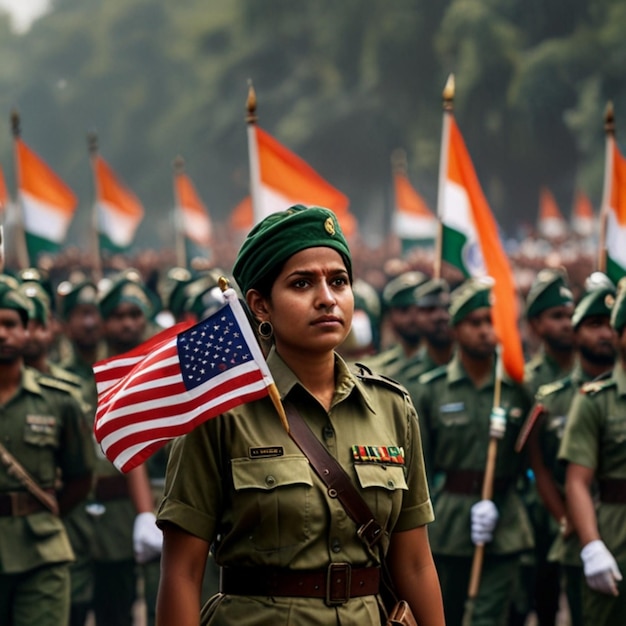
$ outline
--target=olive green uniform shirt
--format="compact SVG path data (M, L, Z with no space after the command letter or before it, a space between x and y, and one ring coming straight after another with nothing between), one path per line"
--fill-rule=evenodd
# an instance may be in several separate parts
M210 543L217 539L215 558L220 566L272 566L280 568L326 570L331 562L347 562L356 567L373 566L377 560L356 535L356 524L350 519L338 499L329 497L325 486L315 474L308 461L283 428L269 397L237 407L203 424L174 443L167 472L165 495L158 514L158 523L171 522ZM390 532L413 529L432 521L433 514L427 487L417 419L411 401L402 388L387 381L351 373L342 358L336 357L337 386L329 412L305 389L275 351L271 352L267 361L282 398L291 400L314 432L351 477L384 530L383 547L387 550ZM352 598L344 605L329 608L320 599L229 596L218 604L209 623L362 625L380 623L378 600L372 596ZM404 454L396 463L383 461L384 452L395 446ZM355 456L353 446L371 447Z
M437 483L442 478L443 484L434 497L436 521L429 529L431 549L435 554L464 557L473 555L475 547L471 541L470 530L471 506L480 499L480 495L452 493L445 488L445 473L462 471L483 472L486 464L489 436L490 416L494 398L495 366L491 378L480 388L476 388L456 355L450 363L420 377L421 389L414 404L423 428L427 428L429 433L430 466L437 475ZM495 472L495 480L508 485L504 490L495 492L493 499L499 512L499 519L492 541L486 547L486 554L510 554L531 548L533 544L532 532L525 508L515 488L516 479L525 468L525 459L514 452L514 444L531 401L526 388L504 377L502 381L500 406L506 411L506 429L504 437L498 444Z
M62 479L75 479L87 475L91 470L90 438L81 409L65 384L43 375L30 368L24 368L21 385L16 394L0 407L0 438L5 446L42 488L55 488L59 474ZM42 511L26 516L0 516L0 571L4 573L18 573L30 570L45 564L72 561L73 555L64 526L60 518L47 511ZM4 466L0 466L0 493L26 490L17 479L9 474Z
M614 367L612 378L590 383L583 387L583 392L577 395L571 407L559 453L559 458L594 470L596 480L600 482L604 479L617 479L626 480L626 372L620 363ZM626 563L626 505L604 503L600 501L597 507L597 522L600 536L617 562Z
M544 352L542 350L525 365L525 382L533 395L537 393L539 387L563 378L570 373L570 368L561 368L557 362Z
M539 429L538 436L541 455L546 468L550 471L557 487L564 498L565 496L565 465L558 460L558 453L565 428L568 413L574 398L583 384L591 380L577 362L571 374L560 380L541 386L537 392L536 403L543 407L543 411L535 427ZM562 537L557 521L550 516L550 532L555 540L549 554L549 560L557 560L565 565L578 566L582 564L579 556L581 547L576 534L572 533L566 538Z

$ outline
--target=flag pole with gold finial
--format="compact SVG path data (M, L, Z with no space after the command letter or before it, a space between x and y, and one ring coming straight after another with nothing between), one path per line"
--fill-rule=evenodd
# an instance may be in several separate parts
M91 227L93 280L97 283L103 276L102 261L101 257L99 233L99 211L98 204L100 196L100 191L98 188L98 178L96 175L96 161L98 157L98 133L94 130L87 133L87 143L92 172L92 178L94 186L94 197L92 211Z
M615 139L615 121L613 103L609 101L606 107L604 119L605 141L605 168L602 200L600 214L598 257L597 266L599 271L606 273L606 237L608 213L610 209L613 180L613 151Z
M250 346L254 359L263 359L263 364L268 376L271 380L271 383L267 385L268 393L271 400L279 416L282 425L288 434L290 429L287 417L281 400L279 391L271 376L267 367L263 353L260 346L257 341L256 346ZM246 324L250 327L248 317L235 292L230 286L229 280L223 276L219 276L218 283L220 289L230 303L232 308L240 310ZM250 331L254 334L251 327Z
M443 233L443 227L442 218L445 200L445 193L448 163L449 135L450 137L450 120L453 113L454 106L455 84L454 74L451 73L448 77L442 93L443 109L442 137L440 154L438 188L437 203L437 209L438 229L435 244L435 249L433 273L433 278L440 278L441 274Z
M28 249L26 241L26 235L24 223L24 213L23 200L20 188L20 179L22 174L19 170L20 166L20 160L17 153L18 149L18 143L21 134L20 119L19 112L14 108L11 113L11 125L15 148L15 157L17 180L17 194L15 205L16 210L15 243L18 266L22 269L29 267L30 263Z
M185 235L183 227L183 218L181 212L181 199L178 192L177 178L184 173L185 163L183 158L179 155L173 160L174 178L174 211L173 218L175 230L175 239L177 266L187 268L187 255L186 250Z

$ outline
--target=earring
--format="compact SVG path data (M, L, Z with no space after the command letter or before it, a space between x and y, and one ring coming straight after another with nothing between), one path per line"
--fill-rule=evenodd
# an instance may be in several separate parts
M258 326L258 333L260 337L267 340L271 338L273 334L273 327L270 321L262 321Z

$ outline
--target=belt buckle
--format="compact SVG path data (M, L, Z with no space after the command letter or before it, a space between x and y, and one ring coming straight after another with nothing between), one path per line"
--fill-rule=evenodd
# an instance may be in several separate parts
M344 604L350 599L351 577L351 566L349 563L341 562L339 563L332 563L328 566L326 578L326 595L325 602L327 606L335 606Z

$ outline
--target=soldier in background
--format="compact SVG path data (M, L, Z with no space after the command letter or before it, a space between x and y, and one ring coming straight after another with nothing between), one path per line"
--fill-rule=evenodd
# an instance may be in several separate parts
M38 282L30 281L20 284L20 292L29 299L33 310L33 316L28 322L29 338L26 343L24 354L26 364L43 373L63 381L69 385L73 394L83 407L87 432L91 434L95 401L95 397L90 398L91 402L84 395L88 390L81 378L49 360L49 353L52 343L49 298L47 293ZM70 567L71 589L70 612L69 626L81 626L85 623L92 599L93 585L91 548L93 539L92 526L83 501L62 517L75 558Z
M364 361L366 365L374 371L392 378L397 378L405 368L413 365L421 360L420 350L422 337L417 316L417 308L415 302L414 291L417 286L425 282L429 278L424 274L417 271L409 271L401 274L390 281L385 287L382 293L382 300L385 318L393 337L391 346L385 349L377 355Z
M491 282L469 279L451 294L450 316L456 339L457 350L450 363L422 375L415 405L422 429L426 429L429 435L427 453L430 457L428 464L444 480L434 499L435 521L429 530L430 542L440 580L448 626L461 626L475 545L486 544L479 592L474 604L473 624L501 624L505 619L522 551L532 548L533 540L530 522L515 486L517 478L524 470L523 459L513 453L515 441L530 405L530 398L525 388L504 375L501 384L501 407L506 411L506 431L498 446L495 471L493 500L480 500L490 435L490 424L496 381L496 338L491 316Z
M569 374L574 364L575 356L571 318L574 310L574 299L564 270L548 268L540 271L531 285L526 301L526 317L530 330L540 341L539 351L526 366L525 381L534 396L541 385L551 383ZM511 608L511 626L523 625L531 612L535 609L540 626L554 626L559 605L560 587L556 564L548 562L547 556L552 542L550 531L551 519L537 492L533 474L529 474L519 485L531 518L535 535L535 548L533 553L524 555L515 601Z
M576 307L572 319L577 356L577 361L571 374L555 382L541 386L537 393L535 405L529 416L528 446L530 462L536 478L537 488L543 503L551 516L549 538L553 541L548 560L559 563L565 579L565 589L569 606L572 626L582 626L582 564L579 557L580 545L566 512L565 491L565 468L556 458L565 427L568 412L573 399L582 385L612 370L615 358L612 331L609 321L615 294L615 287L604 274L596 273L588 280L587 292ZM555 567L553 575L559 579L559 572Z
M13 460L4 454L0 474L0 623L16 626L60 626L68 623L70 608L70 563L74 557L64 526L59 516L68 512L86 496L91 481L92 457L91 442L82 410L67 384L23 365L22 353L27 339L27 321L33 307L19 290L16 280L4 275L0 279L0 440ZM11 470L3 466L13 463Z
M93 516L95 541L94 546L94 608L97 626L130 626L132 622L132 607L136 598L137 582L136 561L141 564L155 561L157 570L162 537L154 522L154 503L146 467L142 464L124 476L100 453L96 466L95 498L89 508ZM135 347L147 338L149 320L153 317L155 298L150 293L136 270L128 269L111 278L104 279L99 286L99 307L103 322L103 332L108 356L119 355ZM145 580L153 580L150 575Z
M526 301L526 316L531 330L541 341L540 352L527 364L525 379L533 394L542 385L562 378L570 372L574 363L573 331L571 321L574 308L574 300L573 295L566 281L566 275L562 270L552 269L544 269L539 272L529 291Z
M583 547L581 553L586 583L583 587L583 624L590 626L612 626L626 623L626 586L623 580L623 573L626 569L626 323L626 279L621 279L611 317L611 324L616 333L618 358L611 375L607 379L586 383L576 397L569 414L558 457L568 463L566 473L566 495L568 515ZM597 484L600 502L594 503L591 490L592 484Z

